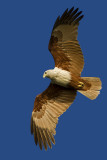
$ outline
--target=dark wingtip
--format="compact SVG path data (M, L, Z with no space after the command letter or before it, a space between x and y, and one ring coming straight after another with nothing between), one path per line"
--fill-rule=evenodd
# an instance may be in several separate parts
M73 12L74 8L73 6L68 12L67 14L69 15Z
M58 17L54 25L53 29L54 29L58 26L62 24L67 24L72 25L70 24L76 25L74 24L79 24L79 21L85 16L80 14L82 14L82 11L79 11L79 8L74 9L74 5L69 11L68 8L65 10L61 17Z
M33 134L33 118L31 116L31 127L30 125L31 129L31 134Z

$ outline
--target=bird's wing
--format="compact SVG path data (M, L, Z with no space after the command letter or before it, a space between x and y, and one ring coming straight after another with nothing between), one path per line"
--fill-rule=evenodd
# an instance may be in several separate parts
M84 64L84 60L82 52L79 44L77 40L78 28L79 22L83 17L83 15L81 15L82 11L78 12L78 7L75 11L74 8L74 7L69 10L67 9L60 18L60 16L59 16L56 21L54 25L48 47L53 57L55 62L55 66L63 69L66 70L70 71L72 73L76 73L74 74L80 75L83 69Z
M34 108L32 113L31 124L31 133L34 134L34 139L37 146L38 143L41 150L43 145L44 145L46 151L47 149L47 145L51 148L52 148L51 141L55 144L54 136L52 135L55 135L56 131L55 132L56 125L58 122L58 117L66 111L68 107L72 104L76 96L76 90L72 89L65 88L51 83L47 89L42 93L36 97L34 104Z

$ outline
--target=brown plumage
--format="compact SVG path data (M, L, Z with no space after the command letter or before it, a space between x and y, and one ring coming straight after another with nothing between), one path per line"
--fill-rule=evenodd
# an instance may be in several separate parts
M37 96L34 103L34 108L32 113L31 122L31 134L35 134L34 135L35 144L38 145L38 143L41 150L44 145L45 150L47 150L48 145L51 149L52 147L51 141L55 145L55 141L54 136L56 133L55 129L58 122L58 117L64 113L73 102L76 96L76 94L77 90L84 95L92 100L96 98L100 92L101 86L101 82L99 78L93 77L81 77L81 73L83 69L84 65L84 60L82 52L79 44L77 40L78 29L79 21L83 18L82 11L78 11L78 7L75 11L73 6L68 12L68 8L61 17L59 16L56 21L54 25L48 47L54 59L55 63L55 69L52 71L48 71L48 73L44 73L46 77L50 78L52 82L46 90L42 93Z

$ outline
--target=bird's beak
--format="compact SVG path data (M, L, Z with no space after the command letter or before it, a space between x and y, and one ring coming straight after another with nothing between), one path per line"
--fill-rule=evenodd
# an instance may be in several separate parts
M44 73L43 76L44 79L46 77Z

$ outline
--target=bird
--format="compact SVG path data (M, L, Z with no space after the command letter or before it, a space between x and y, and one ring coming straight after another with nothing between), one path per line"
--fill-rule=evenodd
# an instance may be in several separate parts
M84 59L83 54L78 41L77 39L78 31L78 27L81 20L84 16L81 11L77 8L72 7L71 10L67 8L63 14L57 18L54 24L51 35L49 43L48 48L53 57L55 64L55 65L54 69L50 69L45 71L43 75L43 78L48 77L51 81L47 89L40 94L36 96L34 103L34 107L32 112L31 121L31 134L34 135L34 140L36 145L39 145L40 149L44 148L46 151L48 148L52 148L52 143L55 144L55 140L54 137L56 133L56 126L58 123L58 119L71 105L76 97L77 91L79 92L88 98L92 100L96 99L99 94L102 87L102 84L100 78L96 77L81 77L81 73L83 69L84 65Z

